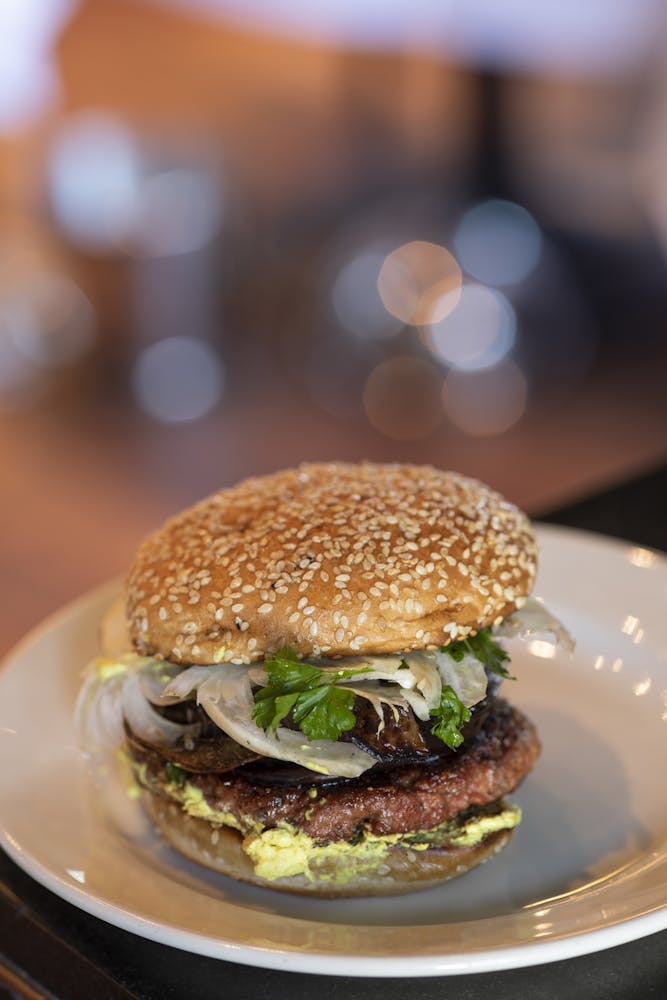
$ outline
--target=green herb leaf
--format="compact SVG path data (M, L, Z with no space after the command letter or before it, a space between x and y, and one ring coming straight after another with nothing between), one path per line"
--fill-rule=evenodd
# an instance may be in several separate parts
M431 712L431 716L437 720L432 728L432 733L438 737L451 749L456 750L463 742L464 738L461 732L461 728L471 717L470 710L461 702L453 688L449 685L445 685L442 690L439 706Z
M169 762L166 765L166 772L168 781L173 784L180 787L184 785L187 777L186 772L179 766L173 763Z
M310 740L327 739L336 741L342 732L352 730L356 720L352 709L355 699L355 692L331 685L326 685L299 695L293 713L293 717L306 737Z
M279 688L285 693L301 690L319 684L322 673L321 669L299 659L291 648L287 646L281 649L269 660L265 661L264 668L269 676L272 684Z
M266 731L275 731L280 723L291 713L291 718L309 740L325 739L336 741L341 734L353 728L356 719L352 710L355 699L354 692L336 684L341 680L368 672L368 667L335 671L322 669L299 659L290 647L284 647L272 658L265 661L264 668L269 678L269 684L254 694L253 720Z
M466 653L470 653L486 666L490 671L505 679L515 679L504 664L510 660L509 654L491 639L491 627L481 631L474 636L459 641L453 642L446 646L441 647L441 651L451 656L456 662L460 662Z
M298 691L292 692L282 695L277 695L272 687L268 687L259 691L255 696L255 704L253 710L253 719L264 731L274 731L285 717L289 714L299 696Z

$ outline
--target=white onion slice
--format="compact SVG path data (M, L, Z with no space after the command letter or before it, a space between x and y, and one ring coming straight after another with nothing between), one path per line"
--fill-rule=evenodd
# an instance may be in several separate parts
M154 694L165 685L153 670L157 661L132 654L128 654L115 660L99 658L90 664L87 678L78 696L75 711L75 725L80 744L86 752L95 753L121 746L124 740L123 722L124 718L139 737L151 742L172 745L181 737L194 736L201 730L198 724L180 724L164 718L152 706L144 690L148 685ZM167 665L159 664L161 670Z
M165 662L155 661L155 663L142 669L138 673L143 693L147 700L154 705L167 706L178 703L185 699L177 697L169 697L165 695L165 688L178 674L182 668Z
M387 680L383 671L375 671L370 674L363 674L356 678L340 681L340 687L351 688L360 696L366 697L367 688L376 696L390 704L397 705L409 705L420 719L425 720L429 718L431 710L439 703L441 685L436 669L437 685L437 693L434 701L428 700L417 686L414 675L409 676L409 671L404 669L400 672L405 683L401 684L389 682L385 687L378 682Z
M123 738L122 688L127 677L125 670L104 679L95 672L90 673L80 691L76 702L74 722L80 746L87 753L91 754L122 745Z
M442 686L441 672L439 668L438 653L434 651L419 651L408 654L405 658L405 662L416 681L416 688L422 695L429 709L433 709L439 705Z
M402 693L406 701L412 709L416 717L422 721L427 721L430 717L430 709L423 696L413 689L404 689Z
M163 689L163 697L172 699L174 701L183 701L189 698L203 682L210 678L212 674L217 668L213 666L193 666L179 672Z
M549 637L566 652L571 655L574 651L575 645L574 639L565 627L545 606L542 602L534 598L529 598L523 607L509 615L498 628L493 631L495 635L508 637L517 637L521 639L531 639Z
M368 669L353 678L342 678L338 683L343 686L347 686L351 683L363 686L366 682L381 681L388 681L405 690L412 690L424 700L429 709L437 706L440 699L441 683L435 651L421 651L402 655L386 655L347 657L332 662L321 668L327 671Z
M345 682L345 688L351 691L356 695L369 701L375 709L380 722L377 732L381 732L384 727L384 716L383 705L387 704L394 708L407 708L408 704L403 691L395 686L386 686L376 682L368 682L358 686Z
M94 753L121 745L123 740L122 689L130 671L137 670L149 661L133 653L126 652L115 657L98 657L89 663L85 672L86 680L79 692L75 708L74 721L80 744L85 752Z
M431 711L439 705L441 692L443 684L450 685L467 708L475 705L485 697L488 681L483 663L471 654L465 654L460 661L456 661L449 655L438 650L411 651L403 656L351 657L336 661L336 666L352 669L356 666L369 665L370 673L361 674L353 682L362 686L366 681L387 680L400 685L409 701L419 719L428 719ZM340 685L347 686L351 681L341 680Z
M460 661L456 661L446 652L436 651L435 655L443 685L450 685L464 705L469 708L481 701L486 695L488 680L484 664L470 653L465 653Z
M182 737L195 737L200 731L199 723L185 724L177 723L165 718L156 711L144 695L140 676L135 673L127 675L122 688L122 707L124 716L133 732L140 738L152 743L157 743L172 747Z
M376 762L373 757L352 744L327 740L308 741L303 734L281 726L273 733L265 733L252 719L254 702L248 668L241 665L225 664L206 668L191 668L187 673L202 669L209 670L209 676L202 681L197 680L197 700L215 724L240 744L262 755L293 762L320 773L344 777L357 777ZM192 676L179 685L179 691L194 684L196 677ZM168 686L168 693L174 691L174 683Z

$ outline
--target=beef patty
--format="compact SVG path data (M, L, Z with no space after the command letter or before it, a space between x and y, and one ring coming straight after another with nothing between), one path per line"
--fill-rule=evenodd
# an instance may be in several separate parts
M430 763L401 765L389 770L372 769L358 778L341 780L332 785L284 787L262 784L245 774L244 766L222 773L192 773L185 775L191 786L201 791L208 806L231 815L243 832L249 832L259 824L268 829L284 822L323 843L338 840L352 840L363 831L384 835L432 829L471 807L486 806L514 790L532 768L541 750L534 726L520 711L497 697L477 734L455 754ZM167 758L129 735L128 747L141 783L154 792L169 797L174 777Z

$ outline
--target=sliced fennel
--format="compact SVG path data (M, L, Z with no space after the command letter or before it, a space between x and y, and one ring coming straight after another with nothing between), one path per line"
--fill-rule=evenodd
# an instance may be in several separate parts
M529 598L521 609L516 611L505 619L495 630L496 635L502 637L515 637L523 640L528 639L540 639L546 637L551 638L555 644L571 655L575 647L574 639L562 623L548 609L541 601L534 598Z

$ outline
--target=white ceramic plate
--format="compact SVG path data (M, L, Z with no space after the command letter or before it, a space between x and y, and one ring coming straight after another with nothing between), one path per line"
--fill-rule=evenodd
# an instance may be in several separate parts
M112 775L104 799L93 795L72 727L72 710L82 666L95 652L97 623L113 592L109 586L66 608L33 633L10 656L0 674L0 843L21 867L56 894L111 923L169 945L246 964L296 971L349 975L406 976L465 973L531 965L607 948L667 927L667 800L664 777L667 706L667 560L651 552L596 536L546 526L540 530L542 565L536 591L577 637L577 651L571 662L545 643L513 644L513 668L519 680L505 684L506 693L536 721L545 748L540 763L513 799L522 805L525 817L508 849L487 865L444 887L394 899L339 901L308 900L238 884L187 862L162 843Z

